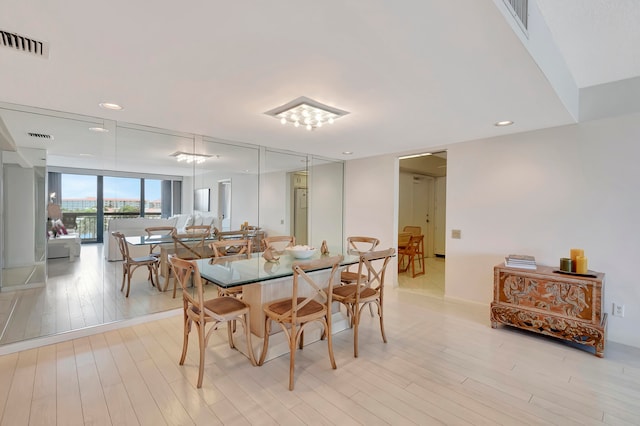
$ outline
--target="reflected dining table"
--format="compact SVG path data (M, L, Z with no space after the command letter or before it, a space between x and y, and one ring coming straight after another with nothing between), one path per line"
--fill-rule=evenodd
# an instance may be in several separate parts
M295 261L299 261L289 254L280 255L278 262L269 262L262 257L262 252L255 252L248 258L239 259L233 256L226 258L199 259L195 261L203 278L217 286L227 289L243 285L242 299L250 305L250 329L253 335L263 338L265 315L262 307L265 303L282 298L291 297L291 284L293 273L292 266ZM288 343L284 338L279 339L277 335L283 333L274 327L271 335L267 360L288 353ZM332 334L349 328L349 322L336 305L332 317ZM341 265L342 267L359 263L359 255L345 254ZM320 280L325 279L330 275L330 267L310 272ZM320 333L305 332L305 345L320 339ZM318 259L322 256L319 249L311 258L300 261ZM331 254L341 252L337 250Z

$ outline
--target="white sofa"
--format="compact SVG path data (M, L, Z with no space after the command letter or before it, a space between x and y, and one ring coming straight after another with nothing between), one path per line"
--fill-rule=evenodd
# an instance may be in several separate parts
M115 238L112 236L112 232L116 231L120 232L126 236L139 236L146 235L145 228L149 227L164 226L176 226L177 217L167 219L145 218L116 218L111 220L108 225L107 236L105 236L104 243L104 253L106 260L111 261L122 260L122 256ZM149 251L149 246L135 246L129 245L130 255L136 257L148 255Z

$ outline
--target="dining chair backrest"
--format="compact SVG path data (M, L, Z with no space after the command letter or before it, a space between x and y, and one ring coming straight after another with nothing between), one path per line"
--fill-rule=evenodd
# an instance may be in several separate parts
M296 323L298 312L312 300L321 299L321 303L325 305L330 309L332 301L332 291L335 280L335 275L343 258L342 254L330 257L317 259L309 261L297 261L292 264L293 275L292 296L291 310L283 314L283 316L290 316L293 323ZM307 272L327 268L332 267L328 278L321 283L316 282ZM301 296L300 291L300 285L301 281L307 284L311 291L307 296ZM328 315L328 321L331 322L331 315ZM299 299L299 297L304 297L304 299Z
M237 230L233 231L219 231L215 234L218 240L241 239L246 239L248 234L248 230Z
M360 296L366 287L374 290L379 293L379 297L381 300L384 287L386 269L391 259L395 254L395 248L390 248L385 250L373 251L362 253L360 257L358 269L359 277L357 284L356 303L359 303Z
M269 248L273 248L274 251L280 253L286 248L295 246L296 243L295 236L273 236L269 237L265 237L263 240L263 251Z
M112 236L116 239L118 246L119 249L124 261L126 261L130 260L129 249L128 244L127 244L125 235L117 231L113 231L115 232L112 232Z
M419 226L412 226L408 225L403 228L403 232L405 232L409 233L413 235L421 235L422 233L422 228Z
M208 235L211 234L211 226L209 225L189 225L191 226L186 226L185 229L186 233L191 233L204 234Z
M205 248L205 241L209 236L209 234L205 232L198 233L192 232L186 233L177 233L172 236L174 244L174 253L178 255L178 257L185 259L196 259L208 257Z
M351 254L357 254L365 252L372 251L379 245L380 241L379 239L374 237L358 236L351 236L347 238L347 252Z
M176 228L172 226L159 226L157 227L149 227L145 228L145 232L147 233L147 237L158 236L165 236L170 237L176 234L177 232ZM156 248L162 243L166 243L167 241L162 242L149 244L150 253L153 253Z
M173 255L170 259L174 274L182 290L184 304L186 308L192 306L196 308L193 312L197 314L204 322L204 318L206 311L204 304L204 293L202 279L196 262L179 258ZM191 282L195 291L191 291L190 284Z
M214 241L208 244L213 253L214 257L219 258L232 256L240 258L248 258L251 256L252 248L252 241L249 239L231 239L227 240Z

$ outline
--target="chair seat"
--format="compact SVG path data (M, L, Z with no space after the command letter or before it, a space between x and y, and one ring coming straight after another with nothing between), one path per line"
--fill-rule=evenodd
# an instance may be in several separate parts
M146 256L142 257L131 258L132 263L142 263L140 264L147 263L153 263L158 262L158 258L151 256Z
M208 318L207 311L209 311L220 317L233 316L237 316L244 308L249 309L249 305L239 299L230 297L221 297L204 301L205 314ZM199 314L199 310L196 305L192 305L191 309L195 314Z
M305 322L317 317L317 318L321 317L325 314L326 310L324 305L314 300L311 301L301 308L298 309L297 316L299 322ZM267 315L271 314L271 316L275 315L280 316L288 312L292 309L292 299L282 299L264 306L264 310ZM298 297L298 303L301 303L307 299L303 297ZM281 321L286 322L286 319Z
M333 288L333 293L335 301L342 301L355 300L355 296L357 288L357 284L349 284L351 285L338 286ZM360 294L360 300L364 301L369 298L376 297L378 293L374 289L367 287L363 287Z

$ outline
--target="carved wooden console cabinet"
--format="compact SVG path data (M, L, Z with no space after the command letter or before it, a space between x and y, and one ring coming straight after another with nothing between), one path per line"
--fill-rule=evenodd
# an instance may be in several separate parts
M556 268L545 266L539 266L534 270L511 268L502 264L494 267L494 298L491 304L491 322L494 329L500 323L594 347L596 356L603 357L607 314L603 312L604 273L589 271L591 276L562 274L553 272Z

